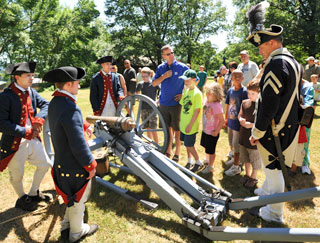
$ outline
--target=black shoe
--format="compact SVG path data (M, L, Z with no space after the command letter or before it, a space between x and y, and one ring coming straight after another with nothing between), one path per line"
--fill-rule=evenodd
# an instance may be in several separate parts
M36 196L29 196L29 198L30 198L32 202L39 202L43 201L46 202L50 202L51 199L50 196L42 194L41 191L40 193L38 189L37 194Z
M202 165L196 164L195 164L191 170L191 171L195 173L196 172L202 168Z
M185 167L187 169L189 169L194 165L188 162Z
M21 197L16 201L15 207L18 208L22 209L26 211L35 211L37 208L37 203L33 202L28 195L25 195Z
M68 240L69 238L70 228L68 228L62 231L61 232L61 238L65 240Z

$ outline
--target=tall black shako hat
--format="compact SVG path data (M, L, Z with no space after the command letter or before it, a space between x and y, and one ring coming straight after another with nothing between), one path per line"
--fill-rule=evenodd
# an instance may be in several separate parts
M271 24L269 29L265 29L264 25L265 19L265 9L269 7L269 3L266 1L264 1L252 7L247 11L246 16L248 18L250 26L250 34L247 38L251 43L258 47L260 45L276 37L281 36L283 31L283 27L279 25Z
M113 56L105 56L103 57L102 57L96 61L97 64L101 64L107 62L113 63L114 61Z
M36 67L36 62L20 62L22 63L10 64L6 67L5 72L10 75L20 75L24 73L34 73L34 71Z
M86 73L84 69L79 67L63 66L65 67L60 67L56 69L51 70L44 75L43 80L51 83L70 82L76 81L81 79L85 77Z

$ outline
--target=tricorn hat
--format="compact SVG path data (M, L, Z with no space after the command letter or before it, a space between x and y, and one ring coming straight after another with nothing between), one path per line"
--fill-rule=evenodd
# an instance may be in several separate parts
M86 73L84 69L79 67L76 67L66 66L64 67L60 67L56 69L51 70L44 75L43 80L52 83L67 82L71 82L79 80L85 77Z
M265 1L264 1L252 7L247 11L246 15L249 21L250 25L250 34L247 38L250 42L256 46L258 46L276 37L282 36L283 28L282 26L273 24L267 29L264 27L265 17L264 18L266 8L269 7L269 3Z
M96 61L96 63L101 64L107 62L113 63L114 61L113 56L105 56L103 57L102 57Z
M6 67L5 72L10 75L20 75L24 73L34 73L34 71L36 67L36 62L20 62L22 63L10 64Z

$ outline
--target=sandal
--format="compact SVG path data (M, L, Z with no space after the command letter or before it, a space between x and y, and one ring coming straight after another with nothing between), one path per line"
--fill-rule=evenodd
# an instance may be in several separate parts
M166 152L165 155L166 157L170 158L171 156L171 154Z
M174 155L172 158L173 161L178 162L179 160L179 155Z
M247 188L250 188L248 189L252 188L256 187L256 186L258 182L258 180L256 179L250 178L245 184L244 186Z
M246 175L240 178L240 183L243 185L245 185L248 181L250 178L250 177Z

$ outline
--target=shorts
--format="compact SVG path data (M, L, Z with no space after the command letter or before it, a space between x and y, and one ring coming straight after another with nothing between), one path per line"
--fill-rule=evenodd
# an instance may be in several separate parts
M129 81L127 84L127 92L130 94L135 94L136 90L136 87L137 83L133 81Z
M156 114L152 116L151 116L148 121L144 124L143 128L147 128L156 129L157 127L157 116ZM151 114L150 109L142 109L141 112L141 117L142 121L145 121L148 117Z
M249 149L242 145L240 145L240 163L242 164L247 163L251 163L253 168L253 170L260 170L261 168L262 163L261 158L257 149Z
M164 119L164 120L168 127L172 127L174 131L180 131L180 129L179 125L180 121L181 105L171 106L166 106L160 105L160 111Z
M229 145L234 149L232 150L236 153L239 153L240 150L239 145L240 147L239 142L239 131L234 130L229 127L228 128L228 135Z
M216 146L220 134L219 134L215 137L211 135L205 134L207 133L202 132L200 145L205 148L205 153L208 154L215 154Z
M180 132L180 140L184 142L184 146L187 147L193 147L195 143L196 139L196 135L197 133L192 134L188 135L184 134L185 133Z

